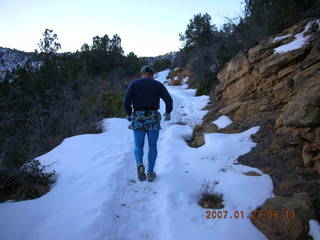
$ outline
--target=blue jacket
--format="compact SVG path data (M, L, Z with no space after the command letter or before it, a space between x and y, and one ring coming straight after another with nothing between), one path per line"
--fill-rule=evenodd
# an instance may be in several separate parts
M133 108L137 108L141 107L159 109L160 98L162 98L166 105L166 113L171 113L173 107L172 105L173 101L165 86L161 82L157 81L152 78L140 78L130 83L127 90L125 94L124 102L124 106L127 114L131 116L132 110L131 104Z

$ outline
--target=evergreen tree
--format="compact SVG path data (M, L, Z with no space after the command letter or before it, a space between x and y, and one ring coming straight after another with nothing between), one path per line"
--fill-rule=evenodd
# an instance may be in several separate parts
M40 52L49 53L49 54L54 53L56 53L60 48L61 50L61 45L58 41L58 37L57 34L53 33L53 30L47 29L46 29L44 33L41 35L43 35L43 39L40 39L40 43L38 45Z
M211 21L211 17L208 13L203 14L203 16L201 13L194 15L193 19L191 19L184 34L180 33L179 36L180 36L180 40L183 41L184 47L184 49L190 49L201 46L205 46L209 44L212 37L213 30L212 28Z

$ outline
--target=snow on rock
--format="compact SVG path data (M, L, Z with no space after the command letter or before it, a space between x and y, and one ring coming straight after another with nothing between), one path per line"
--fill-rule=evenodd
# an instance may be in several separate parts
M187 83L189 79L188 75L187 77L183 78L182 81L183 84L187 84Z
M309 225L310 227L309 234L313 239L314 240L320 240L320 225L318 221L314 220L309 220Z
M313 20L315 21L310 21L305 27L303 31L294 35L296 39L284 45L282 45L274 49L276 53L282 54L287 52L301 48L308 43L308 41L310 36L305 36L305 34L310 28L314 23L317 23L319 27L318 28L319 30L320 26L320 20ZM282 37L277 37L280 38ZM275 42L275 39L274 40Z
M280 36L274 38L273 41L274 43L280 41L289 37L293 35L289 34L288 35Z
M11 73L13 69L17 67L25 67L26 63L30 61L32 67L36 69L37 68L38 68L42 65L42 61L37 61L35 58L33 53L31 53L20 51L15 49L5 48L0 47L0 81L1 81L6 77L7 71ZM12 81L11 79L10 82Z
M211 123L216 124L214 125L218 126L219 129L222 129L226 127L232 123L232 120L227 116L223 115L221 116L216 120Z
M21 240L53 240L57 239L70 240L78 239L95 240L138 240L190 240L199 239L232 240L247 239L264 240L268 239L250 222L251 211L262 205L267 198L274 197L272 179L257 169L236 163L238 157L248 152L257 145L251 139L251 135L259 131L258 126L236 134L209 133L204 135L206 144L198 148L190 148L184 140L192 134L193 125L201 122L206 111L202 110L209 100L208 96L195 97L195 89L186 89L181 86L168 86L167 88L173 98L174 106L171 120L166 122L162 118L158 146L158 155L155 168L158 177L152 182L138 182L136 178L136 167L132 131L127 128L129 123L126 119L110 118L102 120L103 134L85 134L68 138L51 151L37 158L44 164L57 172L57 181L48 193L40 198L26 201L0 203L0 239ZM217 181L215 192L223 194L224 208L215 210L226 211L228 217L219 219L206 219L207 211L198 205L201 194L201 184L202 180ZM164 82L169 71L167 70L157 74L157 81ZM242 173L254 170L262 176L249 176ZM235 211L242 211L244 216L237 219L233 218ZM145 157L144 161L147 166L147 142L144 146ZM159 110L162 114L166 110L162 101Z

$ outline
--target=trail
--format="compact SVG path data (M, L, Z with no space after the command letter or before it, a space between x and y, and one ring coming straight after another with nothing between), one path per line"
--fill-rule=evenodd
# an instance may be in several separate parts
M205 219L206 211L197 204L200 197L202 180L218 181L215 191L224 195L225 211L241 210L247 214L265 201L266 198L273 196L271 178L257 169L237 164L236 158L250 151L255 145L249 137L258 131L260 127L254 127L240 134L224 134L214 133L205 135L206 144L199 148L190 148L184 140L191 136L193 126L200 122L206 111L202 110L208 102L208 96L194 97L195 91L184 86L166 86L173 98L174 108L171 121L161 121L161 130L158 143L158 156L155 168L158 176L154 182L138 182L136 178L136 168L133 152L133 142L132 131L128 129L128 120L116 118L103 119L104 132L100 134L85 134L65 139L61 144L51 151L37 158L44 164L57 171L57 181L47 194L37 199L18 202L9 202L0 204L0 240L49 240L53 239L114 240L161 240L226 239L230 240L267 239L262 233L255 228L247 217L240 219L229 218L223 219ZM156 80L164 82L168 73L168 69L157 74ZM148 144L145 138L144 161L147 165ZM255 171L262 176L249 176L242 174L247 171ZM164 112L165 106L161 101L160 112Z

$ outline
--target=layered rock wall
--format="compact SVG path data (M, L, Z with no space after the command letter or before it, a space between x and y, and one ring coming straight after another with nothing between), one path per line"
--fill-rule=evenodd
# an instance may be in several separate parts
M240 54L234 58L219 72L218 77L220 84L216 89L216 94L217 102L227 107L236 104L237 108L229 113L235 121L243 121L251 116L258 118L266 112L272 113L275 121L275 129L277 133L292 133L296 142L302 144L302 149L298 150L306 168L316 171L320 174L320 43L319 38L320 20L310 20L301 22L277 36L272 36L249 50L248 52Z
M274 193L278 196L267 200L260 210L273 212L291 208L295 215L293 219L254 219L253 223L270 239L274 240L287 239L308 239L309 220L320 218L320 180L319 176L320 172L320 19L308 19L293 26L277 36L271 36L246 52L239 54L224 66L217 76L220 83L216 89L216 101L212 110L205 118L205 122L209 122L223 114L227 115L235 122L227 131L239 131L253 125L261 125L261 130L253 139L259 144L252 152L239 158L239 162L259 168L272 177L274 184Z

